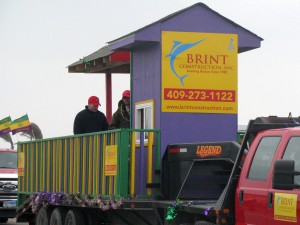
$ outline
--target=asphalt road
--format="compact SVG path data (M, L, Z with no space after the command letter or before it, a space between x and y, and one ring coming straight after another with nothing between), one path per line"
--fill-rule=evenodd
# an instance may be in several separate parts
M0 225L28 225L28 223L22 223L24 222L20 223L16 223L16 219L9 219L7 223L0 223Z

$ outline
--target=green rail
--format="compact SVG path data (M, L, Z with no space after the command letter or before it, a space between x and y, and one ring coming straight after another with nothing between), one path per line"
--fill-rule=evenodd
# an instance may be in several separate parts
M26 196L32 193L39 192L48 192L79 193L83 195L104 195L102 196L115 195L120 196L137 195L153 197L158 193L146 188L146 183L155 183L158 179L153 171L160 170L160 130L120 129L117 130L56 138L39 140L27 142L18 142L18 149L19 165L18 163L19 176L18 180L19 188L18 205L21 205Z

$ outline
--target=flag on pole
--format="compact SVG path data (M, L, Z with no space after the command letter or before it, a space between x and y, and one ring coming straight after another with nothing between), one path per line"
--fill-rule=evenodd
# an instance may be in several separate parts
M33 130L32 129L32 127L27 114L11 122L10 127L11 130L13 135L18 132L27 131Z
M3 135L9 133L11 131L10 127L11 121L11 117L9 116L1 120L0 121L0 135Z

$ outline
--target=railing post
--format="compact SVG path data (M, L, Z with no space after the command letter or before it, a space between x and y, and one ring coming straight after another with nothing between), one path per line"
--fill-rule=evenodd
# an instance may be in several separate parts
M125 196L129 194L129 178L128 174L129 158L129 153L130 135L129 129L121 129L119 142L118 145L118 152L119 158L118 156L119 165L118 172L119 176L118 191L121 196Z
M161 158L162 160L161 151L161 143L160 136L161 138L160 133L160 131L157 131L156 134L156 151L155 168L157 170L161 170ZM156 182L159 183L160 181L160 176L156 176ZM161 173L163 172L161 171L160 171Z
M130 176L130 194L132 194L132 196L135 192L135 167L136 153L135 155L136 147L136 132L133 131L131 134L131 143L130 150L131 156L130 161L131 159Z
M152 150L153 144L153 132L148 132L148 154L147 159L148 157L147 162L148 166L147 171L147 183L152 183L152 172L153 170L152 165L153 161L152 156L153 148ZM151 195L152 192L151 189L148 188L147 190L147 194L150 195Z

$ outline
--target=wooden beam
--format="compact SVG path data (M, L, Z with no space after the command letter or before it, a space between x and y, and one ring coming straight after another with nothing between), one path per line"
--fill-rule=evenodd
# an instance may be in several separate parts
M105 79L106 85L106 116L109 124L110 124L112 117L112 87L111 74L112 73L108 72L107 71Z

